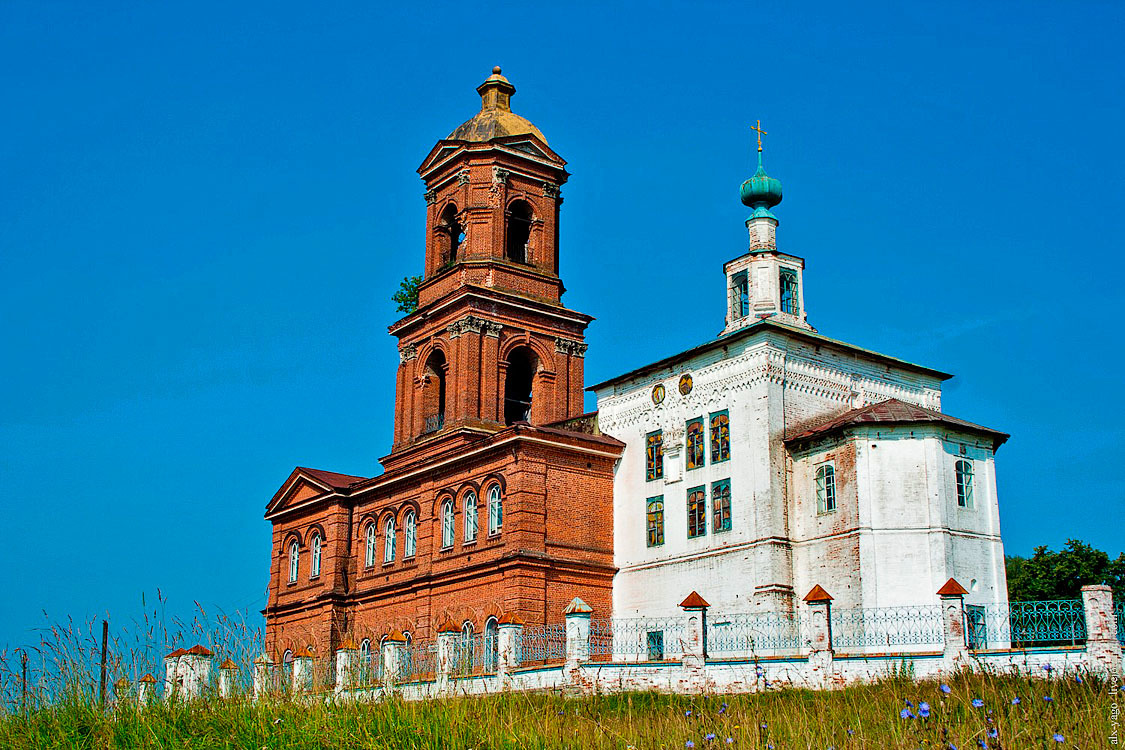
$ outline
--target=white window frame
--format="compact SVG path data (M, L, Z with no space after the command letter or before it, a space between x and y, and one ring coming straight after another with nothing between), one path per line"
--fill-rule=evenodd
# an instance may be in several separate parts
M295 539L289 543L289 570L288 583L294 583L297 581L299 574L299 542Z
M453 546L455 538L455 518L454 505L452 499L447 499L442 506L442 548L447 549Z
M310 580L318 577L321 572L322 544L322 540L319 532L314 532L310 545L311 551Z
M488 531L490 537L498 534L502 531L503 517L503 501L499 484L494 484L489 488L488 495Z
M974 488L974 477L975 471L972 461L966 458L958 458L954 465L956 499L957 507L969 510L975 509Z
M373 567L376 561L377 537L378 530L376 523L373 521L368 524L366 531L365 566L368 568Z
M394 516L388 516L384 521L384 540L383 561L384 565L395 562L396 548L396 528Z
M817 515L823 515L834 512L837 507L837 497L836 474L834 462L830 461L817 465L814 474L814 490L816 502Z
M476 541L478 529L477 497L475 492L471 490L464 495L463 506L464 513L463 526L463 539L464 543L471 543Z
M416 555L417 537L417 517L414 510L410 510L405 514L404 521L404 559L408 559L412 558Z

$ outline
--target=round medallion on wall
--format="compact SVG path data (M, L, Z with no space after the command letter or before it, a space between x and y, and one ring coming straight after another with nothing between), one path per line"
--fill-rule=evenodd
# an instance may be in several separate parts
M651 397L654 404L658 405L662 403L666 395L665 388L662 384L658 384L653 387L651 394Z
M678 387L680 393L685 396L689 394L693 387L693 380L691 374L685 374L680 377Z

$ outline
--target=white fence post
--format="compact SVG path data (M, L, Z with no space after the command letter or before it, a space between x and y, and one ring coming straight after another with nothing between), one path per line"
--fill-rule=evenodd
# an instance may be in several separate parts
M255 701L260 700L264 697L270 688L273 669L273 661L267 654L262 653L253 661L253 697Z
M163 698L165 702L169 702L176 697L182 697L183 687L179 667L179 660L186 652L183 648L177 648L164 657L163 661L164 671L164 683Z
M139 680L137 694L137 705L143 707L149 705L152 699L152 694L156 681L152 673L148 673Z
M579 662L589 661L589 637L592 608L578 597L574 597L564 610L566 638L566 665L568 670L577 668Z
M229 699L233 696L235 679L237 675L238 667L229 657L221 663L219 670L219 694L222 699Z
M969 592L954 579L950 578L937 592L941 602L944 636L943 662L946 670L953 671L963 664L968 663L968 653L965 610L963 596Z
M706 617L709 604L696 591L692 591L679 606L684 609L687 617L683 658L684 666L691 666L702 667L706 657Z
M460 628L448 618L440 627L437 636L437 660L435 682L435 687L439 693L444 693L451 688L451 676L454 666L456 645L460 634Z
M1086 626L1086 651L1091 670L1105 676L1122 674L1122 645L1118 639L1112 588L1107 585L1090 585L1081 587Z
M503 615L498 622L497 648L498 654L497 672L502 678L508 676L515 667L519 666L520 660L520 645L524 623L522 619L514 614Z
M337 650L335 656L335 681L334 692L338 696L355 686L357 648L353 640L349 638L343 642Z
M807 662L810 673L810 682L817 686L822 686L830 680L833 670L834 655L831 625L831 607L832 597L819 584L814 586L803 599L809 607L810 627L809 651Z
M399 673L402 664L405 639L404 633L396 629L389 634L383 644L383 656L384 668L383 672L384 684L388 689L393 687L395 683L399 681Z
M312 687L313 677L313 655L308 648L302 646L292 653L292 691L294 695L309 691Z

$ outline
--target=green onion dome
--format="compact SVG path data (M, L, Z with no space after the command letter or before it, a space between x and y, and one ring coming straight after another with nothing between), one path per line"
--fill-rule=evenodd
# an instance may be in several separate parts
M758 159L758 169L752 177L742 183L740 190L741 200L744 205L755 209L752 217L763 216L773 217L769 209L782 201L782 187L780 181L767 175L763 167L761 154L759 150Z

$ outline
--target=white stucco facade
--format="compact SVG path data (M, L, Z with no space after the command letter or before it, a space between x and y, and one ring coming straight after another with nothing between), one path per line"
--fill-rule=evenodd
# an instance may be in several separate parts
M1007 435L941 415L941 384L950 375L827 338L807 324L803 287L804 260L777 251L772 233L764 243L751 231L751 251L725 264L727 314L723 333L715 340L595 386L600 430L627 444L614 483L614 617L673 615L687 592L698 591L717 612L789 611L815 585L823 586L844 607L890 607L937 604L937 590L952 576L969 589L968 604L1007 601L993 453ZM689 425L694 420L703 420L705 462L691 468ZM818 506L817 469L832 466L834 510ZM729 459L714 453L713 417L724 414L729 421ZM705 532L693 520L688 498L701 487L705 495ZM716 513L715 497L730 481L730 529ZM652 435L658 435L664 458L655 472L646 453ZM662 534L650 538L654 497L663 505ZM972 499L958 498L957 461L971 484Z

